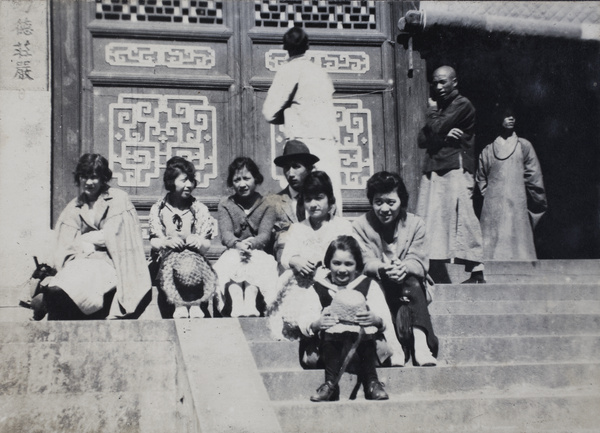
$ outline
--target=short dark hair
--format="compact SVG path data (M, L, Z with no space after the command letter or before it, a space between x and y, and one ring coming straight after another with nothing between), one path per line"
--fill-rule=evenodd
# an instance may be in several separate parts
M197 182L195 175L196 169L192 162L180 156L175 156L167 161L166 169L163 176L164 185L166 190L170 192L174 191L175 187L175 180L182 174L188 175L186 176L193 184L195 189Z
M110 168L107 159L99 154L87 153L80 157L74 173L74 179L77 186L80 186L80 178L88 178L97 176L103 184L107 184L112 177L112 172Z
M354 237L347 235L340 235L330 243L326 251L324 259L324 263L327 268L329 268L333 256L337 250L342 250L351 253L355 260L358 272L362 273L364 266L364 262L360 246L358 242Z
M508 117L512 117L516 119L515 111L513 107L510 105L503 105L505 106L500 106L496 111L496 117L498 121L501 125L503 121Z
M246 168L254 178L257 185L261 185L264 180L264 178L255 162L251 158L245 157L237 157L229 166L228 170L227 185L229 187L233 187L233 178L236 172L241 169Z
M314 196L323 193L327 196L329 205L335 204L335 196L334 196L332 183L330 177L323 171L316 170L309 173L303 182L302 195L305 201L308 196Z
M288 51L292 55L296 55L305 53L308 49L309 45L309 41L308 36L302 28L298 27L293 27L284 34L283 39L283 45L284 49Z
M408 205L409 195L406 187L402 179L398 174L385 171L381 171L374 174L367 182L367 196L370 204L372 205L374 197L377 193L384 194L396 191L401 202L400 206L401 210L400 216L403 221L406 217L406 210Z

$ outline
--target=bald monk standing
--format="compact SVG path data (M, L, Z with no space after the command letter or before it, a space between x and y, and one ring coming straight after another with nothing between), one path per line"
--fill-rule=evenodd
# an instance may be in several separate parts
M431 261L450 262L464 264L466 272L471 272L470 278L462 283L485 283L483 260L482 234L479 222L474 212L472 201L475 168L474 147L475 108L467 98L459 94L457 77L454 69L449 66L442 66L434 71L431 89L432 95L425 125L420 132L418 139L419 147L426 149L425 159L416 213L425 220Z

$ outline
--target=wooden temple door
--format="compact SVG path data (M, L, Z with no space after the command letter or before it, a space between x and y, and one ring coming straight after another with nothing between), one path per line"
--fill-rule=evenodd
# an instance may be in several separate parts
M184 156L196 164L198 185L195 195L214 212L219 198L229 193L226 182L228 164L237 156L245 155L254 158L266 179L260 189L263 193L279 191L284 184L282 173L271 163L283 148L283 136L279 127L268 124L262 117L262 104L274 75L288 55L282 48L282 36L290 26L299 25L305 28L311 40L309 55L331 75L337 91L334 96L341 141L339 155L342 176L345 212L350 215L366 210L365 183L371 174L380 169L399 170L399 156L395 80L395 58L392 15L393 3L378 1L258 0L246 1L158 0L53 0L54 141L53 214L55 218L67 201L75 195L71 175L79 154L97 151L108 158L114 174L112 185L127 190L145 223L150 206L164 194L162 176L166 161L174 155Z
M277 70L289 57L282 47L282 35L293 25L302 26L309 35L310 47L306 55L328 72L334 83L336 91L334 97L339 133L339 163L341 168L345 215L364 211L366 200L365 189L366 181L374 172L385 168L386 160L396 162L395 115L392 79L394 75L393 48L390 43L391 25L388 2L374 1L246 1L240 19L242 62L241 74L242 86L243 129L250 133L244 136L244 147L251 156L268 165L268 188L275 192L286 185L281 171L270 162L283 151L284 139L281 127L267 123L262 116L262 108L268 89Z

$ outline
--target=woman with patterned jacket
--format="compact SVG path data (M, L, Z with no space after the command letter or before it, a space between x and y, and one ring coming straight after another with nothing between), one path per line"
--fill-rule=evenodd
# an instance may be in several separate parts
M164 184L168 194L152 206L149 217L150 235L153 257L158 264L159 305L163 317L184 318L197 318L206 316L199 307L213 295L216 287L216 274L204 256L210 246L212 237L217 234L217 224L214 218L210 216L208 208L191 195L196 185L195 168L191 162L177 155L169 160L164 175ZM162 305L165 300L168 306Z

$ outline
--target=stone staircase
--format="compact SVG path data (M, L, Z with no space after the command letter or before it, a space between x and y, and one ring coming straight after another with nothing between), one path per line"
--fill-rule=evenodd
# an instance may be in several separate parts
M297 360L297 343L272 341L264 319L161 320L154 302L138 321L66 322L29 322L30 312L17 306L17 291L0 292L0 433L29 432L290 432L532 432L600 432L600 261L542 261L534 262L497 262L486 265L487 285L438 284L434 290L434 301L430 306L434 328L441 342L438 367L381 368L378 372L391 398L384 402L365 401L361 390L356 401L348 398L357 378L347 373L341 380L342 400L334 403L311 403L308 398L323 381L322 370L301 370ZM449 280L461 281L465 276L461 268L448 265Z
M167 431L190 432L198 431L191 392L174 324L156 321L46 322L0 322L0 431L4 433L49 432L128 432L163 433Z
M544 262L499 262L487 264L487 285L438 284L434 290L434 301L430 306L434 328L440 340L439 366L432 368L412 367L378 369L391 400L382 402L365 401L361 390L355 401L347 399L357 379L346 373L341 382L341 399L334 403L311 403L308 398L324 380L322 370L303 371L297 363L297 343L271 341L264 319L240 319L258 367L284 432L546 432L600 432L600 270L598 261ZM460 268L448 265L448 273L454 282L466 278Z

